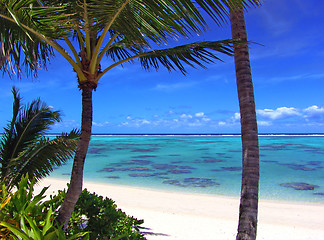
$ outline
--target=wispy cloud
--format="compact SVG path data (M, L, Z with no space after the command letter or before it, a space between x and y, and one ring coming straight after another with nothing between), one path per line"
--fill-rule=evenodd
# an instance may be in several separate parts
M324 73L318 73L314 74L304 74L288 76L283 76L270 78L269 81L274 82L292 81L301 80L323 80L324 78Z
M198 83L194 81L188 81L186 82L182 82L171 84L159 84L153 89L156 90L169 92L181 90L186 88L190 88L196 85Z

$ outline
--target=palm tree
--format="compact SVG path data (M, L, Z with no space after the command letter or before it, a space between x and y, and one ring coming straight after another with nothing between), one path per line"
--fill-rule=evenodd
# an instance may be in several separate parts
M13 117L6 128L0 142L0 181L5 184L8 189L10 189L18 184L22 176L27 173L30 179L35 178L36 181L50 174L54 167L60 166L73 156L76 149L79 138L79 132L73 129L68 135L64 133L60 136L51 139L43 136L51 126L60 120L60 113L53 110L39 99L32 101L29 105L22 106L21 102L21 98L17 90L14 87L12 91L14 97L13 110Z
M240 206L237 240L256 240L257 225L258 205L259 168L259 156L258 133L255 106L253 87L249 55L248 44L234 44L234 55L238 94L239 100L241 123L242 153L242 164L243 168L242 173L242 180ZM233 39L237 39L242 41L247 42L247 35L244 16L243 7L239 7L231 11L230 19Z
M91 134L92 122L92 94L102 76L115 67L138 60L144 70L158 69L161 65L170 71L177 70L186 73L185 65L205 67L205 64L220 60L216 53L232 55L232 40L198 42L165 49L161 48L162 45L167 44L170 39L177 39L181 36L189 38L192 33L199 33L205 30L205 21L198 10L198 6L205 10L218 24L223 23L228 15L227 6L227 1L217 0L197 0L195 4L190 0L157 0L153 1L133 0L77 0L71 1L47 0L39 1L34 0L12 1L6 0L0 18L17 24L25 31L32 34L55 49L59 53L70 63L78 78L78 86L82 93L81 135L78 147L75 155L69 188L57 219L61 223L67 223L82 189L83 169ZM43 21L40 13L37 20L42 21L42 29L32 24L23 24L23 21L18 21L25 15L34 16L33 8L26 8L22 11L12 11L11 2L17 2L21 5L34 4L40 12L43 6L61 8L53 12L48 16L64 16L56 23ZM235 2L243 2L246 6L254 4L254 0L235 0ZM105 55L110 60L110 64L102 66L102 60ZM60 32L59 37L53 37L51 32ZM68 48L63 48L62 41Z

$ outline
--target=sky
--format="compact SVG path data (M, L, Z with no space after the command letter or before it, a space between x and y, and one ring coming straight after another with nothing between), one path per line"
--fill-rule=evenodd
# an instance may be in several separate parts
M245 18L250 46L250 55L259 133L324 133L324 16L321 12L324 8L324 1L314 0L266 0L260 8L250 9ZM240 133L240 117L235 75L234 58L226 56L218 55L224 61L207 65L208 69L192 69L188 67L188 74L185 76L179 72L170 73L163 69L147 72L138 64L126 64L107 73L99 82L98 88L93 95L93 133L111 133L115 134L140 133ZM2 76L0 91L0 127L3 128L11 118L13 97L11 91L12 86L17 86L25 103L39 97L55 110L62 112L62 121L54 125L50 133L68 132L73 128L80 128L81 112L81 93L78 89L76 75L65 59L56 54L47 70L40 70L37 80L26 76L19 79L10 79L6 75ZM208 32L198 37L194 37L191 41L220 40L231 38L230 24L218 27L210 21ZM179 40L177 44L183 44L185 40Z

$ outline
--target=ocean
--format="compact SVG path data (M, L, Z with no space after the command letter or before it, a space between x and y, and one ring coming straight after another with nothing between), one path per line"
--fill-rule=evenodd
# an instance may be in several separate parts
M84 170L84 180L94 182L149 188L168 191L175 191L204 194L209 194L238 197L240 196L242 155L241 148L241 139L239 135L94 135L91 139ZM260 199L308 202L324 202L324 135L265 135L259 137L260 153ZM61 167L54 170L51 177L68 179L72 168L72 160Z

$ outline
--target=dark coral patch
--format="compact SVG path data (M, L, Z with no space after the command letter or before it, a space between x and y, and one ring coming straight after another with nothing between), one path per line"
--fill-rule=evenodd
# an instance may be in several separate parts
M177 165L163 164L153 164L152 166L153 168L162 170L173 169L177 168Z
M184 162L182 161L174 161L170 163L174 164L178 164Z
M133 160L131 161L135 164L142 165L147 165L152 164L152 161L146 160Z
M274 160L262 160L262 162L271 163L278 163L278 161Z
M137 173L133 174L129 174L129 176L134 177L151 177L156 176L154 174L146 173Z
M309 161L308 163L307 161L307 165L317 166L321 164L321 162L319 161Z
M136 156L131 157L133 158L149 158L158 157L155 155L140 155Z
M106 150L105 148L98 148L90 147L88 151L88 154L100 154Z
M209 148L200 148L198 149L195 150L204 151L209 150Z
M177 165L177 168L182 169L196 169L194 167L183 165L185 166Z
M167 180L162 182L165 184L176 185L180 185L180 181L176 180Z
M172 174L184 174L191 173L191 171L189 170L177 169L173 169L175 170L169 170L168 172Z
M113 179L119 179L121 177L117 176L107 176L104 178Z
M187 184L190 184L190 186L199 187L208 187L213 186L220 185L220 184L211 179L205 178L185 178L183 182Z
M306 183L300 182L292 182L288 183L283 183L279 185L284 187L291 188L292 188L296 190L314 190L314 189L319 187L319 186Z
M236 171L240 171L243 169L240 167L222 167L219 169L213 169L210 171L217 171L215 172L226 171L234 172Z
M148 168L142 167L137 167L121 168L117 168L107 167L109 168L104 168L100 170L96 171L99 172L108 172L123 171L152 171Z
M243 169L240 167L222 167L220 168L224 171L240 171Z
M213 163L218 162L222 162L224 161L220 159L210 158L206 158L202 161L205 163Z
M177 186L182 187L198 187L202 188L216 186L220 185L220 184L211 179L203 178L185 178L182 182L177 180L168 180L163 182L164 184L168 184Z
M181 156L180 154L169 154L168 156L174 157Z
M147 149L135 149L130 152L154 152L158 150L158 148L149 148Z
M280 165L288 166L290 168L296 170L309 171L313 171L317 169L315 168L310 168L304 165L300 164L288 163L290 164L277 163Z
M167 175L167 173L159 172L157 173L135 173L129 174L129 176L134 177L153 177L158 176Z
M324 197L324 192L316 192L318 193L313 193L313 195L322 196Z
M243 151L241 150L230 150L227 152L237 152L238 153Z

